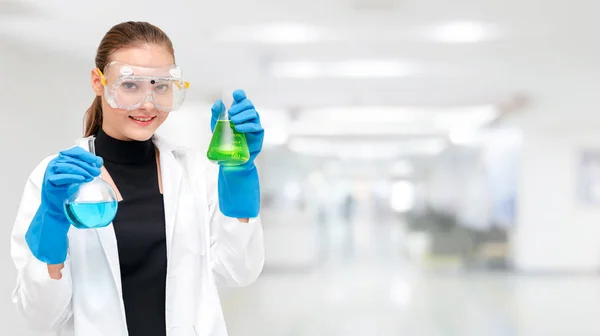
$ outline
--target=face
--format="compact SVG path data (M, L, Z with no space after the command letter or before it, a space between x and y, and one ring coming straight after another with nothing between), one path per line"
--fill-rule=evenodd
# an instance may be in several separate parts
M157 129L168 118L168 113L157 110L151 101L147 101L137 109L131 111L113 108L108 104L104 98L104 88L101 82L100 76L94 69L92 72L92 85L96 95L102 96L103 120L102 127L105 132L112 137L117 139L129 141L129 140L142 141L150 139ZM170 52L163 46L155 45L144 45L134 47L121 49L111 54L109 62L115 61L135 66L151 68L163 68L174 63L174 59Z

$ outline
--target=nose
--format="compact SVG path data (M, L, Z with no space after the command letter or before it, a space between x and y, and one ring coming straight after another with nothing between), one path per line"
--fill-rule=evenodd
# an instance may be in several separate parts
M155 107L153 96L151 93L148 93L141 103L143 104L139 107L142 110L148 111L152 111Z
M151 101L146 101L141 107L141 109L145 110L150 111L154 109L154 103Z

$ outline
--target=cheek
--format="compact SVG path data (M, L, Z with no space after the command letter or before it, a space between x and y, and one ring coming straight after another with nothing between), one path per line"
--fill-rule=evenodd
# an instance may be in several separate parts
M169 115L169 113L161 112L160 111L157 117L157 125L159 126L163 124L165 122Z
M114 109L110 107L107 103L103 101L103 107L102 105L103 111L103 119L104 123L111 122L113 122L117 117L118 119L118 112Z
M126 111L118 109L114 109L109 106L107 107L109 108L104 109L103 118L104 116L105 120L114 122L118 123L122 123L124 119L128 119L128 111Z
M103 106L103 125L110 128L115 129L121 129L127 125L128 125L128 118L129 112L124 110L111 108L107 104Z

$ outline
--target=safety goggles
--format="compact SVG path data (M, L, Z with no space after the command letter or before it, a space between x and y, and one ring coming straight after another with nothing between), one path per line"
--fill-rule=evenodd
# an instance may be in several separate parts
M152 102L156 109L163 112L170 112L179 108L185 99L186 91L189 87L189 83L182 80L182 70L178 66L173 65L162 68L150 68L134 66L118 62L112 62L107 64L103 71L97 68L104 90L105 99L112 108L127 110L131 111L139 108L147 102Z

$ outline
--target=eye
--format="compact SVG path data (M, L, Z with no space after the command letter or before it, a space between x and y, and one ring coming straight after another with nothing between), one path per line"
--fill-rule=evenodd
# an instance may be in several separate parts
M135 83L131 82L125 82L121 84L121 86L128 90L135 90L137 89L137 85Z
M168 91L170 86L169 84L158 84L160 85L156 85L155 90L159 92L163 93Z

